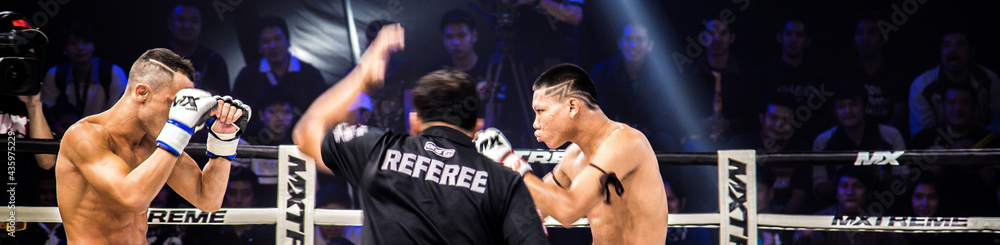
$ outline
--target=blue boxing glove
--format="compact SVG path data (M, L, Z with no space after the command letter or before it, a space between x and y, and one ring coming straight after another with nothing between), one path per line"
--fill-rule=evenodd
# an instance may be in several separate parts
M191 88L186 88L178 91L169 111L169 118L157 137L157 145L176 156L180 155L190 139L192 134L204 126L207 119L211 116L211 112L217 105L211 94L203 90Z
M233 110L238 109L244 111L241 115L233 124L238 130L233 133L222 133L216 132L212 126L214 123L219 122L218 118L213 118L209 120L208 124L210 128L210 136L207 141L207 155L212 158L221 157L231 160L235 158L240 136L245 130L251 115L251 108L240 101L229 96L215 96L213 101L221 101L226 104L230 105Z

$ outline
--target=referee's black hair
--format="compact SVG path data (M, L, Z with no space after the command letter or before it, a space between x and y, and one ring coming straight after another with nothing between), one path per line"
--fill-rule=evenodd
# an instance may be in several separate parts
M589 109L598 109L597 94L596 86L586 72L581 68L572 64L565 63L554 66L540 75L534 83L532 89L533 91L546 90L546 95L554 95L561 100L568 97L576 98L584 103Z
M416 86L413 90L413 107L422 122L442 122L470 130L474 130L478 113L481 107L475 85L471 78L463 72L453 69L444 69L427 74L419 79Z

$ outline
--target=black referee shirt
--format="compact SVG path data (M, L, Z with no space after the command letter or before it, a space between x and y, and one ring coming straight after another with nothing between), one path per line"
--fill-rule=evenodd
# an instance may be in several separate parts
M457 130L446 127L429 127L416 137L357 125L341 124L326 136L322 148L323 161L335 174L344 178L357 188L363 201L364 217L363 242L378 244L548 244L540 220L528 190L516 173L478 153L469 137Z

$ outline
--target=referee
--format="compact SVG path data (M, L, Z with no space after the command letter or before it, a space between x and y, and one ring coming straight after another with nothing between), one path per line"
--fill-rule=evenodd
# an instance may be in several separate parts
M452 70L436 71L421 78L412 92L415 112L410 115L411 135L354 125L342 124L348 117L348 107L359 92L380 86L389 54L403 48L403 29L397 24L384 27L363 56L359 65L344 78L314 101L295 127L293 139L303 152L316 160L317 170L341 176L354 185L363 201L364 217L363 240L365 244L548 244L542 225L530 195L518 174L476 152L471 138L477 127L478 99L473 82L461 72Z

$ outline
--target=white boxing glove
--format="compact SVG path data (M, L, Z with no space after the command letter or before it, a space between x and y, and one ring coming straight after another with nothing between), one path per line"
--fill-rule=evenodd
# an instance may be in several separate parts
M211 116L211 112L217 105L211 94L203 90L191 88L186 88L178 91L169 111L169 118L157 137L157 145L162 148L175 155L179 156L187 144L192 134L203 127L207 119Z
M522 176L526 173L532 171L530 164L514 154L511 146L501 131L495 128L487 128L476 133L474 142L478 151L482 154L493 160L502 164L518 173Z
M240 136L245 131L247 123L249 122L251 114L251 108L239 100L228 96L214 96L214 101L222 101L234 107L243 110L242 114L233 124L238 128L238 132L225 134L216 132L212 129L212 125L219 120L214 117L207 122L210 132L211 137L208 137L206 145L207 150L207 154L210 158L221 157L231 160L235 158Z

